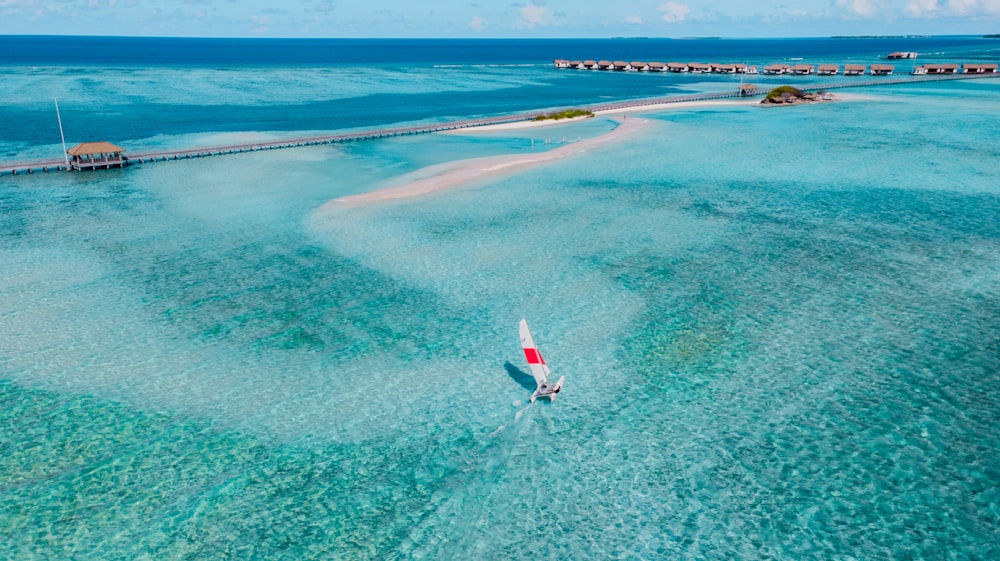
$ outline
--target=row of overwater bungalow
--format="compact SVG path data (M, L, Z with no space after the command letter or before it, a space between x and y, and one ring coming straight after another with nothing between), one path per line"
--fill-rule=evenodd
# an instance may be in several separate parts
M663 63L659 62L591 60L579 61L558 59L554 61L556 68L563 69L567 68L588 70L670 72L677 73L758 74L758 67L744 64ZM841 74L848 76L859 76L867 74L874 76L888 76L894 74L895 66L888 64L872 64L867 66L862 64L821 64L817 65L805 64L772 64L763 67L763 74L772 75L820 75L829 76ZM978 74L998 74L998 64L993 64L926 64L914 67L911 73L915 75Z
M556 68L566 68L596 70L665 72L717 73L734 74L740 73L753 74L759 73L757 67L743 64L712 64L671 62L667 63L658 62L593 60L575 61L556 59L555 64Z

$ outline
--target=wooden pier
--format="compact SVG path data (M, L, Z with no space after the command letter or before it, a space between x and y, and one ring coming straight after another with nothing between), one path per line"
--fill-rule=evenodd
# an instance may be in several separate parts
M141 152L124 157L124 165L133 165L300 147L346 143L431 133L499 124L530 121L549 112L531 112L505 116L447 122L438 124L357 131L332 135L304 137L266 142L178 150ZM598 104L577 108L595 112L599 111L629 109L662 104L732 99L762 95L764 90L749 90L745 88L725 92L651 98ZM824 84L796 86L802 91L813 91L960 80L999 78L994 74L958 74L954 75L929 75L878 79L861 82L852 80ZM0 176L66 171L70 171L63 160L53 159L29 162L0 163Z

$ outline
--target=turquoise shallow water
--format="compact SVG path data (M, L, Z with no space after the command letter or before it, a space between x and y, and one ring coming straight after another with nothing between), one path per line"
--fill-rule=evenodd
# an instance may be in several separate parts
M998 79L867 91L866 98L799 108L730 107L645 114L653 125L640 135L580 157L419 199L320 212L329 199L376 189L420 168L464 158L535 151L605 132L615 125L602 118L549 130L417 137L153 165L103 173L18 176L0 182L0 528L0 557L16 559L609 559L992 559L1000 555L1000 428L1000 228ZM558 402L528 408L515 324L526 316L554 372L568 378ZM167 145L197 140L198 132L149 140Z

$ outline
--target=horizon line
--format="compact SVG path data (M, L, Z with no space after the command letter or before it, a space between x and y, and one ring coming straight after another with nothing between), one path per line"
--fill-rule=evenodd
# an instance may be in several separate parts
M605 36L557 37L483 37L467 36L445 37L394 37L372 36L330 37L277 37L253 35L216 36L150 35L125 35L79 34L23 33L25 34L4 34L0 38L39 37L51 37L133 39L193 39L216 40L328 40L397 40L412 41L447 40L519 41L600 40L752 40L797 39L903 39L949 37L966 37L997 38L991 33L947 34L898 34L876 35L867 34L859 35L818 35L754 37L748 36Z

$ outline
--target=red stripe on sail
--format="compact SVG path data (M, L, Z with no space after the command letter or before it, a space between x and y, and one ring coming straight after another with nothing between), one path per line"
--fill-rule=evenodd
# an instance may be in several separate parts
M545 364L544 360L542 356L538 350L534 348L529 348L525 347L524 351L528 364Z

